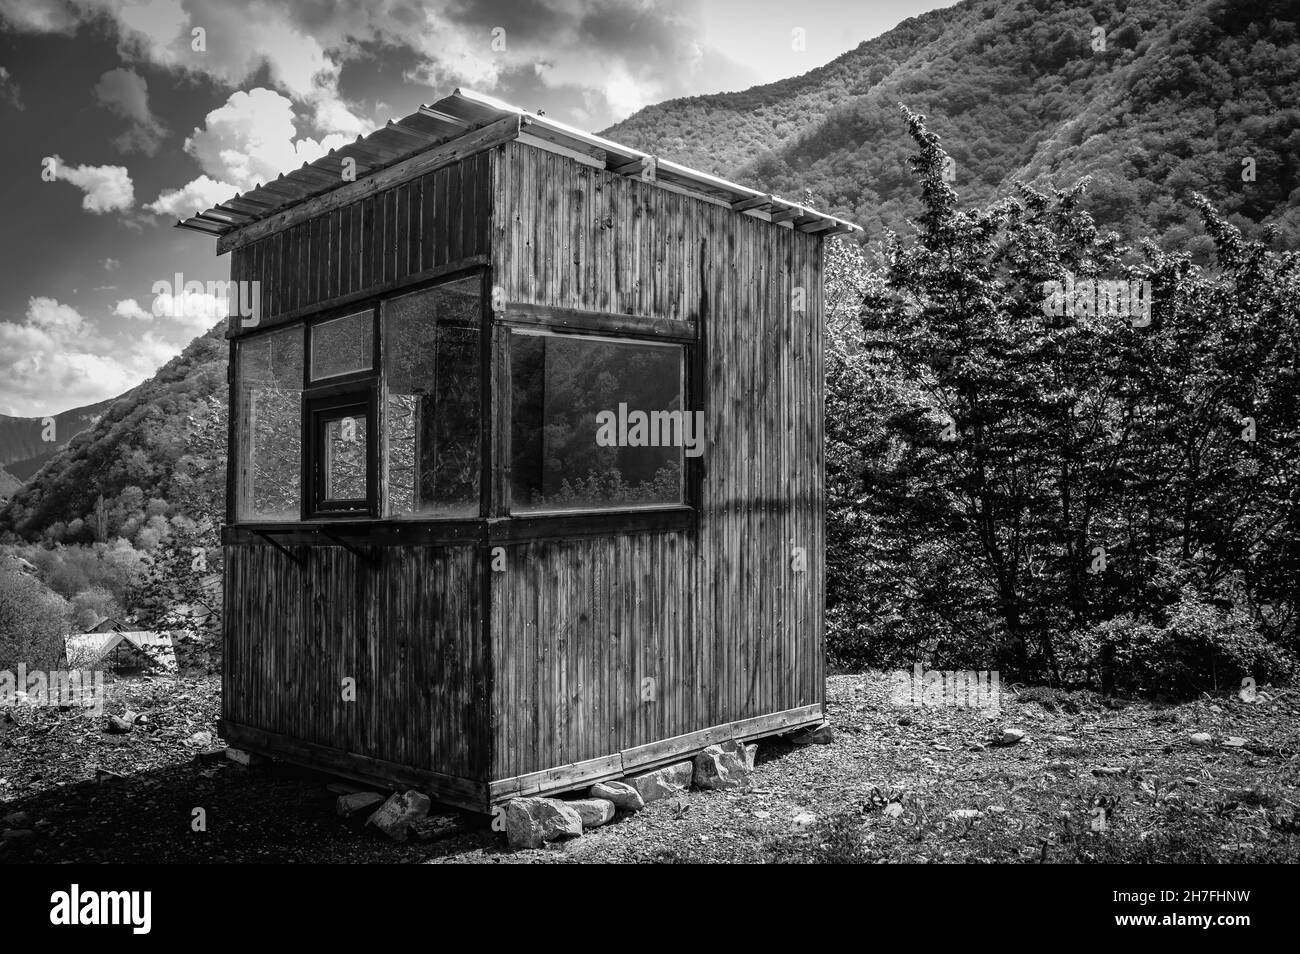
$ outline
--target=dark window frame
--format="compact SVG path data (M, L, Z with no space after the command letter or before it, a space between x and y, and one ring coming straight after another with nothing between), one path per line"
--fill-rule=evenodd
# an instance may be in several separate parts
M612 533L651 529L677 528L684 523L697 525L702 488L702 456L692 457L682 453L683 464L680 502L536 510L514 510L512 475L514 370L513 343L517 336L527 335L681 348L681 389L684 414L704 410L698 398L698 339L693 329L665 334L663 321L651 323L637 317L553 309L529 308L511 311L501 317L501 374L498 383L497 404L501 411L498 423L502 478L499 486L501 516L516 524L519 539L549 536L548 526L569 528L570 533L589 523L593 532Z
M303 421L306 451L304 455L301 485L304 489L302 520L342 517L376 517L378 498L376 405L376 388L337 386L322 394L315 394L304 400ZM365 413L366 421L366 498L329 500L324 497L326 453L324 429L328 422L347 417L349 411Z

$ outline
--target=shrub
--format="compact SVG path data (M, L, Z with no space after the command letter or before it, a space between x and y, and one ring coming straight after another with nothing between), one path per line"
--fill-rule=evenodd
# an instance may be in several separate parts
M1163 626L1141 621L1128 614L1101 623L1095 630L1096 666L1099 672L1108 666L1115 689L1185 695L1201 691L1218 690L1239 685L1244 677L1253 676L1258 682L1277 682L1291 678L1297 663L1288 652L1270 641L1254 627L1251 619L1238 605L1225 609L1203 601L1193 589L1185 587Z

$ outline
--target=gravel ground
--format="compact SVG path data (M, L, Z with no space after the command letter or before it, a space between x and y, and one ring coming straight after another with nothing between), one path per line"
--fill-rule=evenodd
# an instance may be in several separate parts
M1228 693L1173 705L1103 699L1093 694L1003 687L1001 712L893 705L886 675L870 673L828 679L828 713L838 733L832 744L797 747L778 739L763 741L749 788L727 792L692 792L544 849L510 854L483 818L459 815L453 836L401 845L335 815L329 777L278 763L252 769L198 757L215 744L219 685L215 679L127 682L110 685L108 714L143 713L148 723L122 735L105 732L105 719L50 708L0 711L0 862L369 862L499 863L594 862L857 862L1300 861L1300 692L1265 688L1253 704ZM1014 745L998 744L1008 727L1025 733Z

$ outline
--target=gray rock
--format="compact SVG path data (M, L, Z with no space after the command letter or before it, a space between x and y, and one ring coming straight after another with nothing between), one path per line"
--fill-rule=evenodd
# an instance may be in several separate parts
M1023 730L1012 728L1004 728L1001 735L997 743L1002 746L1009 746L1017 744L1023 740L1026 734Z
M131 732L133 727L131 722L117 716L109 716L106 728L107 732L111 734L125 734Z
M414 821L410 829L411 836L418 842L429 842L447 838L462 832L464 828L460 820L454 816L442 815L428 817Z
M751 744L743 746L747 768L752 772L755 766L758 748L758 744Z
M211 747L200 750L195 756L196 761L204 765L219 764L225 760L225 749L222 747Z
M817 744L829 744L834 741L835 735L833 727L828 723L824 722L819 725L806 729L794 735L790 740L794 745L803 746Z
M344 795L370 791L369 789L364 786L348 782L334 782L326 785L326 790L331 793L337 795Z
M625 782L636 790L647 804L685 790L690 786L693 774L693 764L689 760L666 766L658 769L625 778Z
M336 812L340 817L349 818L363 811L371 810L385 801L384 796L374 792L358 792L338 796L336 803Z
M816 824L817 816L811 812L804 811L794 815L791 820L791 824L797 837L808 837L810 833L810 829Z
M411 824L427 816L431 803L430 799L422 793L412 790L402 793L395 793L376 810L366 822L368 826L372 825L396 842L406 842Z
M582 820L580 814L565 803L556 799L537 797L524 797L510 800L505 807L505 825L508 843L511 850L538 848L547 842L564 837L579 837L582 833Z
M30 813L23 811L18 811L6 815L0 819L0 824L7 828L22 828L30 823Z
M1192 744L1200 746L1207 746L1213 744L1213 738L1209 733L1199 732L1191 735L1190 740Z
M721 744L709 746L696 755L693 764L693 783L698 788L716 790L738 788L746 783L751 772L745 756L744 743L729 741Z
M225 751L226 758L230 761L242 766L250 767L264 763L264 758L258 754L234 747L228 746Z
M606 824L614 818L616 809L612 801L602 798L588 798L567 801L565 805L578 812L584 829L597 827Z
M613 803L617 809L629 812L639 811L646 805L639 791L625 782L616 781L598 783L592 786L588 794L588 798L607 800Z
M192 743L201 747L206 747L211 745L214 737L210 731L203 730L194 733L189 740Z

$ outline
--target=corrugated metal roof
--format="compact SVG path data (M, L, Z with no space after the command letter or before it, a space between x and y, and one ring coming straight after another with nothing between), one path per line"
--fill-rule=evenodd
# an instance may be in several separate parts
M180 227L220 237L350 183L342 177L345 159L354 159L356 181L434 148L454 141L502 119L518 117L523 139L533 138L586 156L590 161L611 170L637 175L650 163L656 181L729 204L737 210L806 230L830 233L862 230L856 224L614 142L470 90L457 89L454 93L326 155L176 224Z
M176 664L172 639L169 632L129 631L123 632L72 634L65 636L65 656L70 666L90 668L98 664L114 649L123 643L144 654L156 665L164 669L176 669Z

